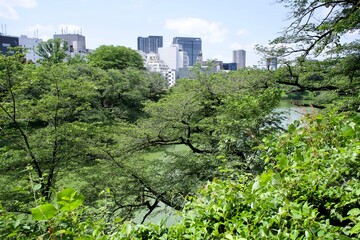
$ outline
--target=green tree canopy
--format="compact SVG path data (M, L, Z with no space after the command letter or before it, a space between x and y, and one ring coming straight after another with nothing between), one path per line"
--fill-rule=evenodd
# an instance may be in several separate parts
M143 188L144 182L140 186L131 184L140 177L129 173L128 166L120 171L113 171L114 167L109 161L108 152L117 148L129 139L122 134L122 129L126 122L134 121L144 115L143 108L146 101L156 101L167 93L166 81L161 75L131 68L120 70L112 69L107 71L81 63L72 64L62 63L37 66L33 64L24 64L22 60L23 53L17 52L10 56L0 56L0 173L2 177L0 181L0 200L7 209L19 211L26 205L33 205L32 196L26 193L30 184L35 184L34 196L50 199L52 195L51 189L76 184L78 189L84 187L87 198L89 204L93 204L98 198L98 193L109 186L114 186L114 192L130 196L122 200L120 204L128 204L134 202L133 195L128 193ZM112 183L107 186L107 181L101 181L106 176L112 176L108 180ZM124 209L124 215L134 210ZM19 190L23 185L26 192ZM129 190L129 185L134 188ZM135 200L139 194L134 196Z
M246 72L220 73L196 73L193 79L183 79L171 89L170 93L156 102L146 102L144 110L146 116L138 119L135 123L118 130L113 138L118 140L116 147L107 150L115 172L126 169L128 175L133 179L124 186L132 186L133 191L127 194L125 198L123 191L118 191L119 187L124 185L116 183L113 179L106 182L106 186L110 187L118 205L114 205L123 210L128 205L123 199L131 199L131 207L140 206L146 206L146 203L156 204L160 202L175 209L181 209L183 205L185 196L193 194L196 187L211 179L223 175L217 170L221 166L231 166L239 170L254 173L261 170L262 166L255 161L245 161L256 153L253 149L265 135L277 129L278 120L272 111L279 101L280 91L262 83L266 79L271 77L272 73L261 70L250 70ZM110 88L111 92L119 88L115 85ZM109 96L117 97L116 91Z
M96 49L88 56L89 64L93 66L99 67L105 70L111 69L115 69L122 70L130 67L138 69L143 69L144 65L143 59L140 54L136 51L126 47L122 46L106 45L102 45Z
M324 51L328 51L333 49L342 45L341 37L348 33L356 32L360 26L360 3L356 0L279 0L276 2L283 4L290 9L289 15L292 22L285 30L281 36L271 41L269 51L270 57L278 56L276 57L287 56L295 53L304 56L311 54L317 56Z
M277 57L282 66L278 74L276 81L287 93L296 94L299 96L310 92L315 98L313 105L322 108L336 105L343 111L345 110L360 111L359 91L360 87L359 68L360 54L360 44L358 39L351 42L346 42L343 37L347 34L359 31L360 23L360 3L356 0L279 0L278 2L283 4L290 9L290 17L291 23L285 30L281 36L275 39L266 47L258 46L257 49L263 54L265 58L272 57Z
M68 51L68 43L62 39L56 38L58 39L50 39L44 42L39 43L35 50L38 55L42 58L41 62L50 64L50 65L63 62L68 55L66 52Z

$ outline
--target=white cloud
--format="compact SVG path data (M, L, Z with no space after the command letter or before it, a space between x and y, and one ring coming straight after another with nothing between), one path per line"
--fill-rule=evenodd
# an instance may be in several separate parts
M71 34L76 33L76 34L81 32L82 30L82 28L80 26L72 24L60 24L57 29L57 34L67 34L67 33Z
M25 31L25 34L29 36L30 37L37 37L45 41L51 38L55 31L56 29L56 27L52 25L46 25L36 24L36 25L28 27ZM49 37L50 35L51 37Z
M245 29L240 29L237 31L237 35L242 36L247 34L247 30Z
M142 0L133 0L130 2L130 6L133 8L138 10L139 9L145 8L144 7L144 1Z
M178 31L179 34L185 35L189 35L189 37L200 37L204 40L213 43L219 42L223 42L228 31L226 28L222 27L221 23L213 22L209 22L203 19L198 18L194 18L188 17L189 18L167 19L165 25L165 29L173 30Z
M36 24L36 25L28 27L26 30L27 32L32 33L35 31L54 31L55 29L56 28L52 25L46 25Z
M226 59L224 55L225 54L219 53L217 54L214 55L214 57L213 55L211 59L214 60L219 60L224 61L222 60Z
M240 49L247 51L252 51L253 53L255 46L259 43L255 42L248 44L242 44L235 42L234 42L229 45L229 49L234 50L242 50Z
M45 41L53 37L54 34L62 34L71 33L69 34L75 33L79 33L83 30L80 26L72 24L61 24L57 26L51 25L46 25L36 24L36 25L28 27L25 31L25 32L28 36L33 37L33 36L38 37Z
M1 18L12 19L18 19L19 17L15 9L19 7L24 8L31 8L37 6L38 3L37 0L0 0L0 16Z

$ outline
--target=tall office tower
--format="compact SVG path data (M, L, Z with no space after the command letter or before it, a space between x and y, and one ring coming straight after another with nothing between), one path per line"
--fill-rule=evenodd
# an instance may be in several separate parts
M55 34L54 36L54 40L55 39L59 38L64 40L69 43L68 44L70 54L75 54L79 53L79 54L83 53L87 53L86 45L85 36L78 34Z
M138 37L137 42L137 50L143 51L145 53L149 53L151 52L158 53L158 48L163 47L163 36L151 36L147 37Z
M202 51L202 43L201 38L181 37L174 37L173 40L173 44L178 44L182 45L183 51L186 52L189 58L189 66L191 66L195 65L198 58Z
M246 51L244 50L234 50L233 53L233 63L234 61L237 65L237 69L240 69L245 68L246 64Z

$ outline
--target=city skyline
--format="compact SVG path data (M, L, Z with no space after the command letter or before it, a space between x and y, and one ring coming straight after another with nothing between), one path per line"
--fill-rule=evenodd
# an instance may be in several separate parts
M260 0L246 1L230 0L225 3L213 0L201 1L195 1L185 0L181 2L170 0L159 0L155 1L143 0L118 1L112 0L101 1L93 0L65 0L59 1L37 0L0 0L0 22L2 26L2 32L6 31L7 35L17 36L24 35L31 37L37 36L45 40L52 38L54 34L71 33L80 33L86 37L86 47L93 50L101 45L119 45L137 49L137 36L164 36L163 46L169 46L172 42L173 37L179 36L186 37L198 37L202 39L202 52L204 60L216 59L231 63L233 50L244 49L247 54L246 58L247 66L257 65L261 57L255 53L253 48L257 44L267 45L268 41L274 39L289 24L287 20L289 10L280 4L276 4L274 0Z
M198 37L202 39L202 52L204 60L217 59L226 62L232 62L232 50L243 49L247 51L247 66L257 65L261 57L252 50L255 44L267 44L269 40L275 38L282 29L287 25L285 21L287 10L281 4L274 4L272 0L268 1L262 0L245 1L229 0L224 5L215 0L199 1L185 0L181 2L170 0L159 0L155 1L143 0L118 1L112 0L103 1L89 0L67 0L57 1L35 0L1 0L0 5L0 24L6 25L6 34L14 36L26 35L30 37L38 36L44 40L52 38L54 34L71 33L80 33L86 37L87 48L94 49L101 45L119 45L137 49L137 36L164 36L163 46L171 45L173 38L178 36L185 37Z

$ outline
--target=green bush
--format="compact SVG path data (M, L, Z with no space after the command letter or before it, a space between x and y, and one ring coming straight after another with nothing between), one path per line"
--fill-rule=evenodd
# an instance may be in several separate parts
M66 189L58 193L52 202L41 204L31 210L32 217L0 211L0 238L5 239L360 239L360 116L330 113L325 115L311 115L302 122L297 121L290 125L287 133L268 136L259 148L259 159L265 162L266 170L256 177L249 174L239 173L232 170L225 171L229 176L227 180L215 179L204 186L197 196L189 198L182 213L182 221L167 228L164 223L157 225L135 225L130 222L123 223L119 220L110 222L91 214L82 204L84 197L73 189Z
M325 115L317 115L309 116L302 124L298 121L290 125L287 133L280 135L273 135L264 140L264 144L259 147L262 152L260 157L266 164L266 170L254 179L242 174L238 174L225 181L215 180L205 186L197 197L193 198L185 208L182 222L167 229L163 227L161 236L170 239L360 239L360 163L359 159L360 147L360 116L337 115L333 113ZM137 230L135 235L128 235L132 238L144 239L155 239L151 236L159 236L159 231L147 226ZM146 233L147 238L142 235Z

